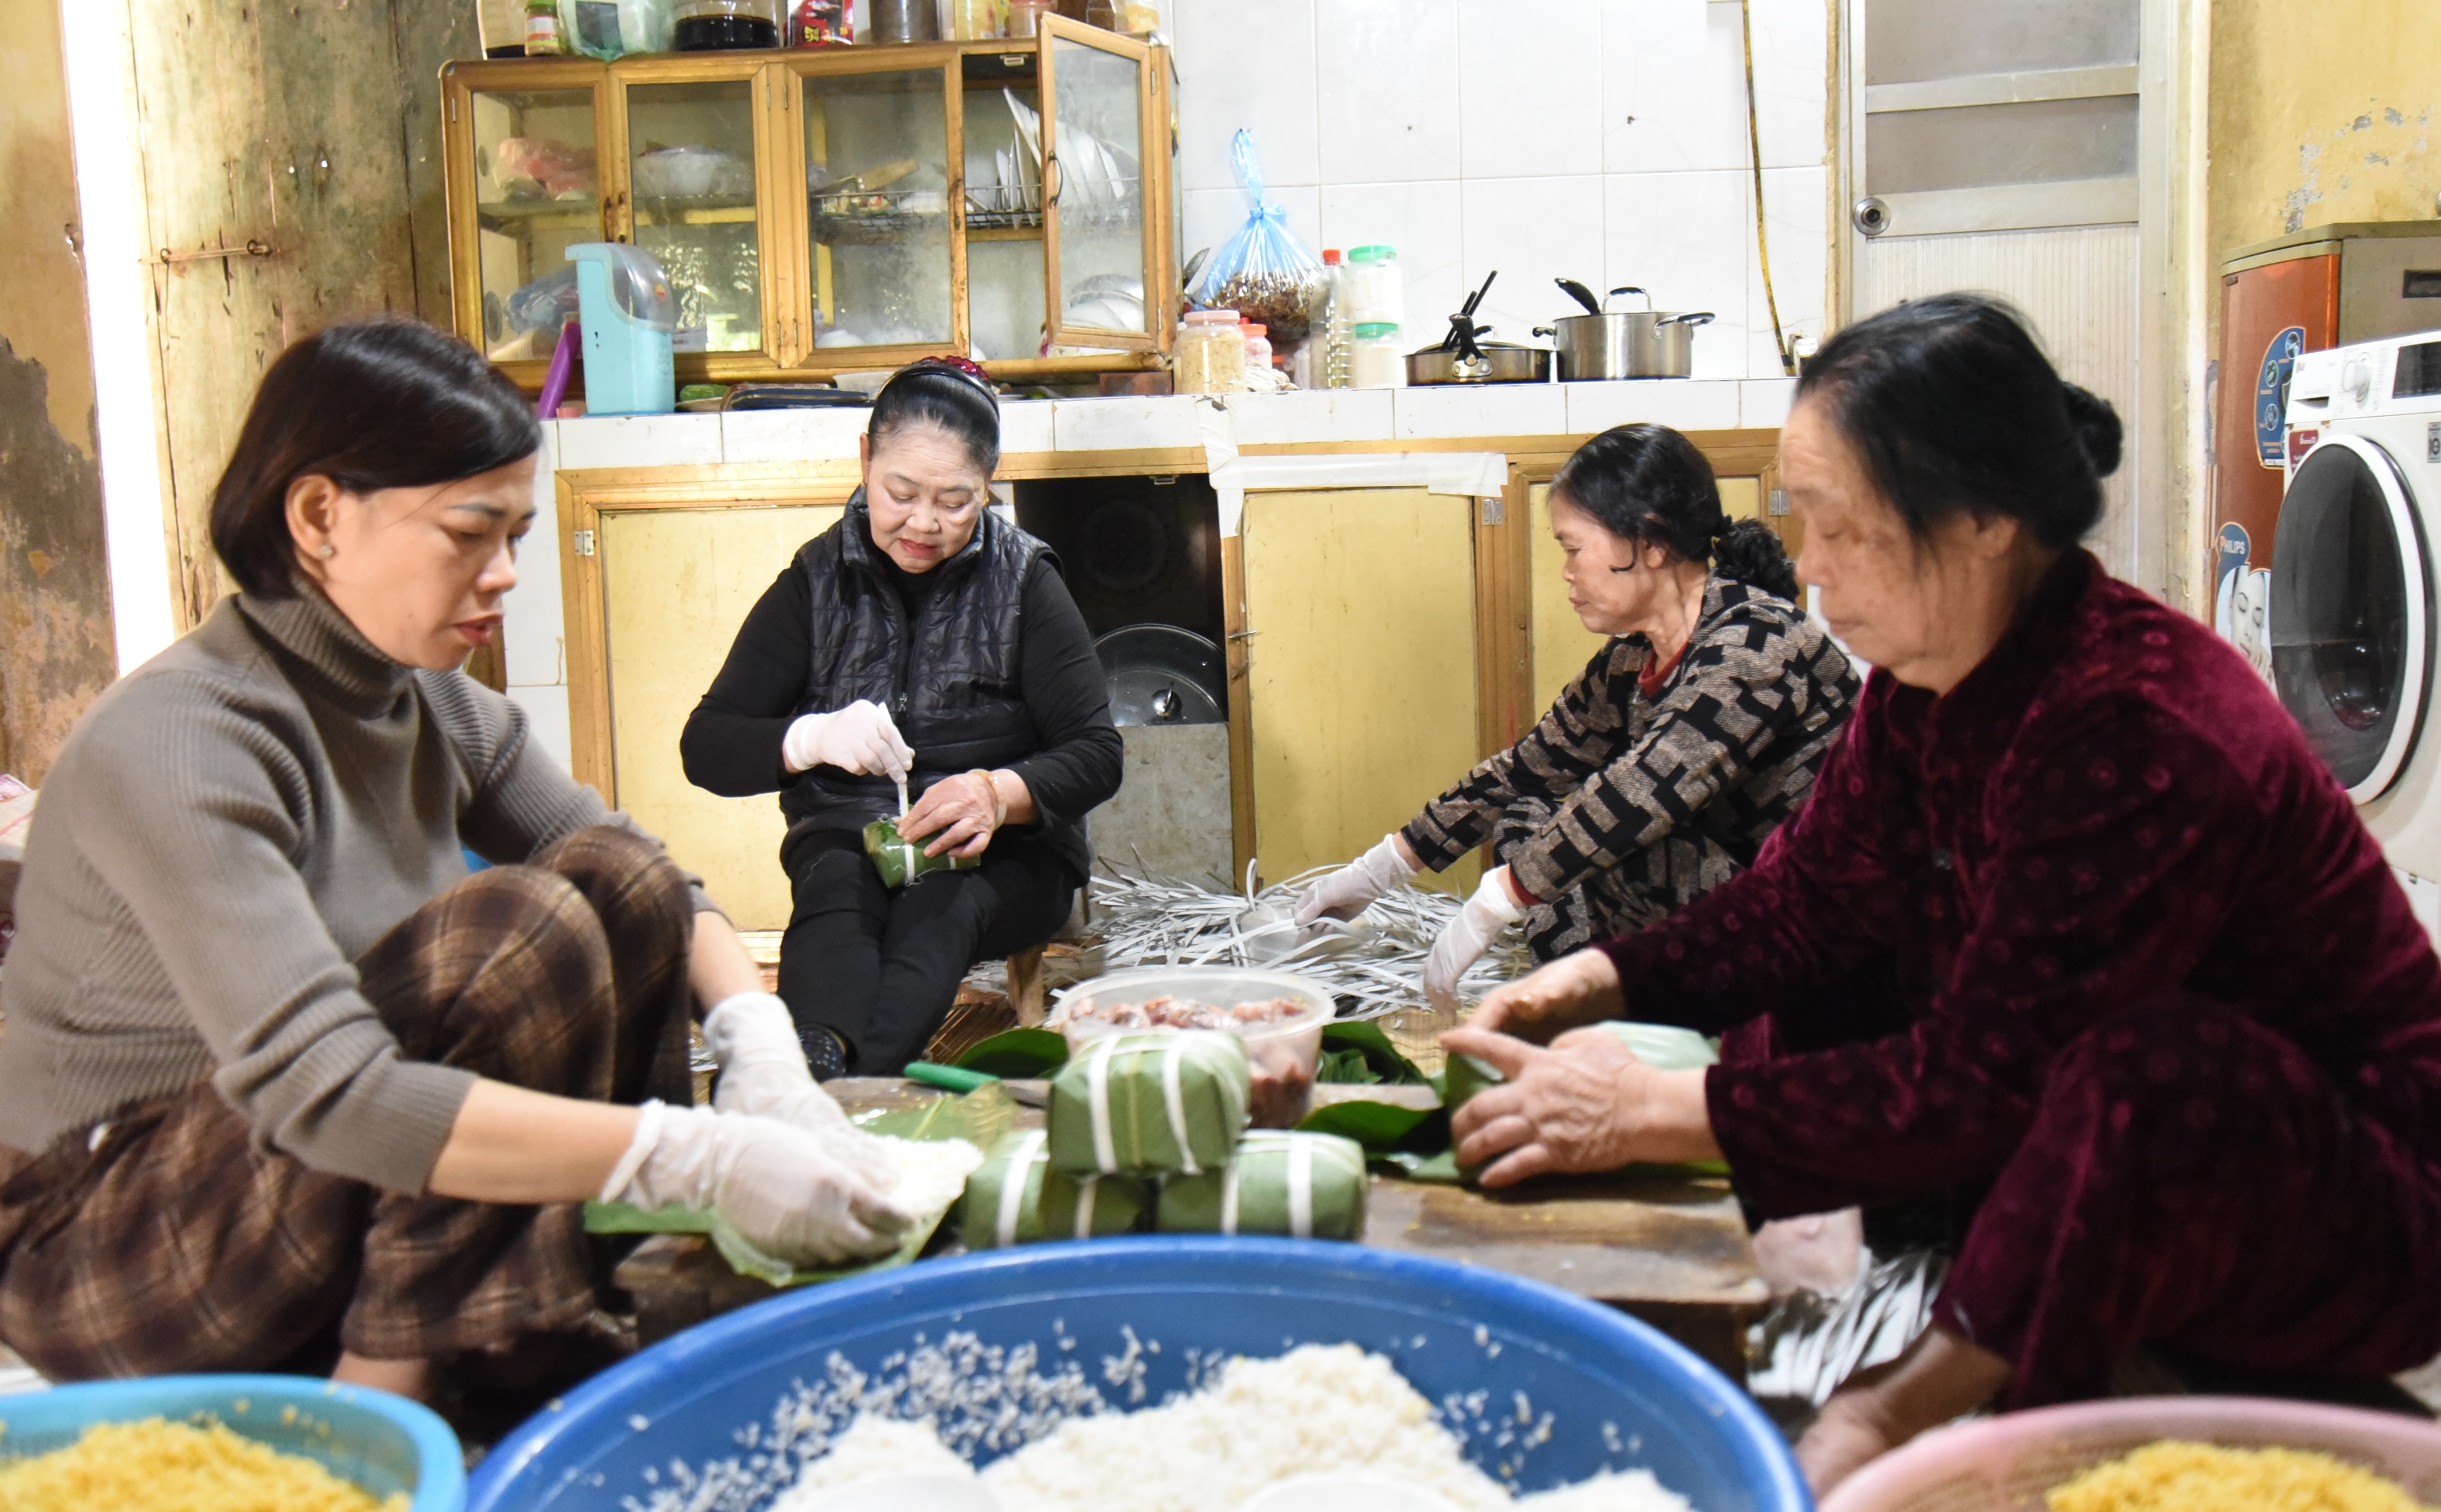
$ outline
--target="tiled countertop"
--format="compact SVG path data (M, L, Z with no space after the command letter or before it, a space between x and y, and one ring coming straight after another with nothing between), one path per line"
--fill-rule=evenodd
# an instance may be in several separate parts
M1793 383L1789 381L1654 381L1226 395L1220 410L1200 395L1007 402L1003 405L1003 451L1007 454L1201 447L1212 423L1224 423L1239 447L1592 434L1629 422L1654 422L1691 431L1777 427L1785 416ZM869 412L840 409L590 419L552 422L554 467L572 469L827 459L853 456Z

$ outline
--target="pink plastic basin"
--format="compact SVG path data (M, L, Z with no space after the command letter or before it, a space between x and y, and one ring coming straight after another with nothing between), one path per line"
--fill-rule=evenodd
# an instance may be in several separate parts
M1946 1427L1930 1432L1867 1467L1824 1499L1819 1512L2043 1512L2046 1492L2086 1469L2163 1438L2251 1449L2278 1447L2323 1451L2385 1475L2426 1503L2441 1503L2441 1425L2389 1413L2261 1398L2199 1396L2132 1398L2035 1410Z

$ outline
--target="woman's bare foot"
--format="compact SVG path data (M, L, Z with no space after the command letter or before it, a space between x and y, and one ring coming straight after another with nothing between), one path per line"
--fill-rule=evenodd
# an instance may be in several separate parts
M430 1362L425 1359L376 1359L343 1351L330 1377L335 1383L373 1387L422 1402L428 1398L430 1383Z
M1936 1325L1928 1329L1894 1360L1860 1372L1833 1394L1795 1449L1799 1465L1815 1495L1822 1496L1871 1460L1931 1429L1984 1405L2005 1387L2013 1372L2005 1360Z

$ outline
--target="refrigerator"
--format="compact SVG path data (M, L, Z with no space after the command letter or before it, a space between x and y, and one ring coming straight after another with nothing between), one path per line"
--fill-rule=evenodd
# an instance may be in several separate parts
M2233 250L2223 257L2217 389L2213 424L2213 622L2269 676L2266 602L2274 533L2288 464L2285 419L2290 375L2298 353L2386 336L2441 330L2441 221L2339 224L2305 229Z

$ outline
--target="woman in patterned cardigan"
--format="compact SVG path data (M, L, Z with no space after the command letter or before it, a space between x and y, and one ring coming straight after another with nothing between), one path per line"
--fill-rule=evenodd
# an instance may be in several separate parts
M1425 867L1439 872L1489 838L1498 862L1435 945L1423 982L1433 1001L1451 1003L1458 976L1511 924L1524 920L1528 946L1544 961L1657 921L1748 867L1766 837L1801 803L1855 696L1859 682L1838 647L1795 605L1796 576L1776 537L1758 522L1727 519L1709 462L1684 435L1664 426L1635 423L1599 435L1570 458L1551 483L1550 507L1572 603L1587 629L1612 637L1530 733L1478 765L1401 830L1307 892L1296 919L1349 918Z

